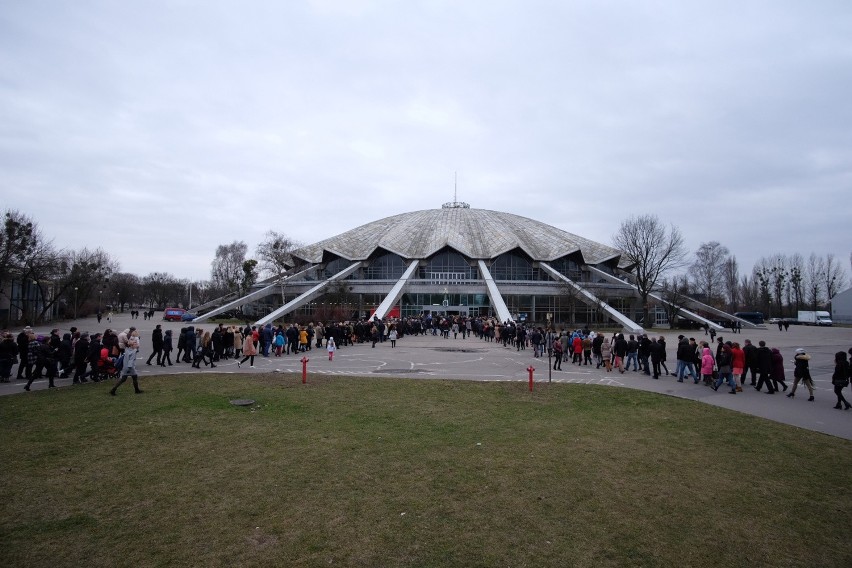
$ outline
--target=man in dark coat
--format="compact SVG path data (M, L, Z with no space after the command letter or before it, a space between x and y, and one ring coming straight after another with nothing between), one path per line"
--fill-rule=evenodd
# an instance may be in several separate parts
M28 364L29 335L32 329L28 326L18 334L16 341L18 347L19 363L17 374L17 379L19 380L23 378L30 379L32 372L32 366Z
M619 333L613 345L613 351L616 357L617 367L620 373L624 374L624 359L628 351L628 342L624 338L623 334Z
M99 367L100 353L102 348L105 347L101 342L101 333L96 333L91 338L88 350L88 361L91 367L89 375L94 382L99 382ZM80 382L86 382L85 375Z
M184 342L185 348L183 362L192 363L192 359L195 355L196 347L196 335L194 326L189 326L186 331Z
M775 389L770 379L772 367L772 355L771 351L766 345L765 341L761 340L756 351L757 364L760 375L756 386L756 390L760 391L764 382L767 387L767 394L775 394Z
M639 339L638 357L640 366L645 375L651 375L649 364L650 351L651 347L651 341L646 334L642 334Z
M160 324L157 324L152 333L152 352L146 362L147 365L151 365L151 360L156 356L157 365L161 364L163 344L163 332Z
M746 376L750 370L751 372L751 385L755 387L758 373L757 349L749 339L745 339L743 348L745 369L742 378L742 383L745 383Z
M665 355L665 343L660 344L655 337L650 343L648 350L652 366L653 366L653 378L658 379L661 373L660 364Z
M73 359L75 368L75 372L72 383L79 384L85 381L85 372L86 370L89 346L89 334L84 331L74 345L74 352Z

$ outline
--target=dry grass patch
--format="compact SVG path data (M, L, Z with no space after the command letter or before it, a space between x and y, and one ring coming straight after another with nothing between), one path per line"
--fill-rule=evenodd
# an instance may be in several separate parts
M608 387L553 385L528 394L524 384L382 379L318 378L303 386L298 378L277 376L204 375L145 379L146 394L135 396L129 388L110 398L102 385L0 398L0 412L6 431L0 450L7 477L0 491L5 514L0 521L0 561L5 566L304 566L325 565L388 566L849 566L848 519L852 518L852 443L688 401ZM259 403L252 410L229 405L232 398L253 398Z

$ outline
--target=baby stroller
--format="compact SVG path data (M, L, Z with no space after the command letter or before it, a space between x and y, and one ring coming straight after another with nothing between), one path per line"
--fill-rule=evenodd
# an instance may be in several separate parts
M115 360L108 356L102 354L98 362L98 376L99 380L116 379L119 375L121 368L121 360Z

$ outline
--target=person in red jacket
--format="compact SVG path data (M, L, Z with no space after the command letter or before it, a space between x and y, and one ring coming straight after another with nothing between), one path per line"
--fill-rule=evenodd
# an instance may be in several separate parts
M736 392L742 392L742 382L743 374L745 371L745 353L741 348L738 342L733 342L731 348L731 359L732 373L736 382Z

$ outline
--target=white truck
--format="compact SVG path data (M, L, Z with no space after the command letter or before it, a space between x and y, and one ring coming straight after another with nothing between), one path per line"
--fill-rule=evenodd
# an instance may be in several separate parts
M798 322L805 325L832 326L833 324L829 311L800 311L798 313Z

